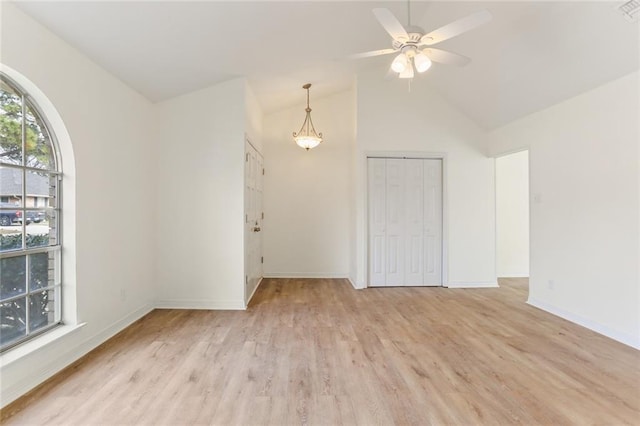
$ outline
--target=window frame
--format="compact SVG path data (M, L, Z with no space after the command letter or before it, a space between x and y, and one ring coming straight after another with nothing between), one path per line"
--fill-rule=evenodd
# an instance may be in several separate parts
M21 226L22 243L19 249L0 251L0 259L4 259L25 256L25 292L20 294L0 299L1 304L21 299L25 299L25 335L1 347L0 352L2 354L24 343L31 341L36 337L63 325L63 305L62 258L63 254L62 227L62 170L59 146L53 127L34 98L19 84L7 74L0 70L0 80L16 93L21 99L21 159L20 164L15 164L0 162L0 167L20 170L22 185L22 201L21 206L14 209L21 212ZM47 134L51 150L51 159L53 164L46 168L27 166L27 122L26 118L29 108L42 127L41 130ZM45 246L27 247L27 212L40 212L53 212L56 239L55 244ZM29 173L45 173L55 180L55 205L47 207L27 207L27 177ZM54 294L53 306L54 312L54 321L33 331L30 330L30 302L33 296L51 290ZM30 283L30 265L32 254L53 253L53 276L46 287L32 289Z

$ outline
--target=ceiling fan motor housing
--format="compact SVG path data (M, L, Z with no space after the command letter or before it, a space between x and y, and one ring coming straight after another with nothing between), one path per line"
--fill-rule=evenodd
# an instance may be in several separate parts
M417 52L420 46L421 39L424 33L413 32L409 32L409 40L393 40L392 46L395 50L399 50L403 53L409 57L414 56ZM417 29L415 26L410 29Z
M412 32L408 34L410 39L395 39L391 42L394 49L399 50L407 46L411 46L416 47L420 44L422 36L424 35L424 33L418 32Z

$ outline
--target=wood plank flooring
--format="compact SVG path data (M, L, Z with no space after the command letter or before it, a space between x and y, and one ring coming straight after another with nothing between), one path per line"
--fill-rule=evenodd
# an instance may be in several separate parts
M387 288L355 291L346 280L268 279L262 283L247 312L168 310L154 311L34 391L2 411L3 424L115 424L184 425L199 424L233 425L290 424L338 425L447 424L603 425L640 424L640 352L525 304L527 280L502 279L500 289Z

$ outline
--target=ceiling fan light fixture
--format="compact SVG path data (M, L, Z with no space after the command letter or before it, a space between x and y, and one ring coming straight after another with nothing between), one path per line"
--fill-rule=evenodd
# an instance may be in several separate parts
M409 62L407 57L404 53L400 53L393 61L391 65L391 69L397 73L402 73L406 71L409 66Z
M460 55L437 48L427 48L472 30L486 23L492 19L491 13L487 10L481 10L449 23L426 34L423 28L411 24L411 1L407 0L407 10L408 14L407 27L403 26L390 10L385 8L376 8L372 10L378 22L391 37L391 48L376 50L350 56L354 59L365 58L391 54L397 55L391 63L390 71L397 73L399 78L413 78L414 72L423 73L429 69L433 62L461 66L468 64L470 59ZM621 8L627 17L640 16L639 9L640 0L629 0Z
M311 109L309 106L309 89L312 85L308 83L302 87L307 91L307 103L305 120L304 121L299 132L294 132L293 135L296 144L307 151L316 147L322 142L322 133L317 133L313 125L311 117Z
M406 70L400 73L399 74L399 78L402 79L411 79L415 76L414 75L413 67L409 66Z
M430 68L432 63L430 59L422 52L417 53L414 58L414 63L416 70L418 73L422 73L426 71Z

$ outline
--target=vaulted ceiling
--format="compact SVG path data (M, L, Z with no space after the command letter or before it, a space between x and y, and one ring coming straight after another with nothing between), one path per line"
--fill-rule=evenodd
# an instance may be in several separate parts
M351 54L390 47L390 39L371 13L374 7L387 7L406 25L407 1L372 2L368 1L289 1L281 2L211 1L39 2L17 2L21 9L150 100L160 101L236 77L246 76L265 112L304 103L302 84L311 81L315 97L347 89L353 85L358 70L370 67L380 72L380 84L401 84L384 80L392 55L355 61L345 59ZM493 21L479 28L437 46L472 58L472 63L462 68L437 64L411 83L429 85L485 129L492 129L638 69L640 48L639 24L626 21L615 8L624 2L523 2L435 2L411 1L412 22L429 31L478 10L487 9L493 14Z

